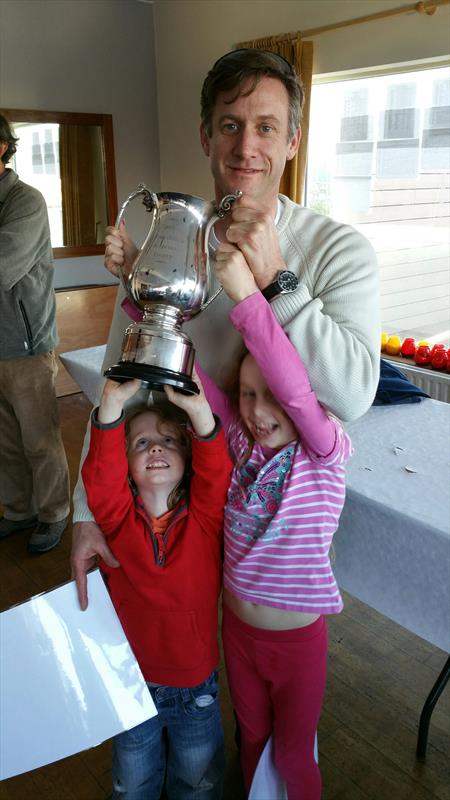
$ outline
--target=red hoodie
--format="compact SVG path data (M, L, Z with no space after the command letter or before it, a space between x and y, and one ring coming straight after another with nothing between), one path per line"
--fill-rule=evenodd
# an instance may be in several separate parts
M107 582L111 597L127 637L147 681L178 687L191 687L202 683L216 666L219 660L217 637L217 612L222 578L223 511L232 467L222 429L206 440L192 437L192 475L188 507L184 501L178 505L163 535L156 535L140 498L133 495L128 482L128 465L126 456L124 424L120 421L109 426L98 426L93 415L89 453L83 465L82 472L89 506L121 566L111 569L103 561L100 565Z

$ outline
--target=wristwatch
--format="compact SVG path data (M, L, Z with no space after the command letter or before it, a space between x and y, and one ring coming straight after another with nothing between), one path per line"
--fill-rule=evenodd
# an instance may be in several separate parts
M260 291L268 302L279 294L289 293L298 288L298 277L291 271L287 270L283 270L277 273L276 280Z

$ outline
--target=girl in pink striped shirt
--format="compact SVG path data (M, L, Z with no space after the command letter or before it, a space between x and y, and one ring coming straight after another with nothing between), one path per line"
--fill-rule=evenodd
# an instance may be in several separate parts
M321 800L321 777L314 755L315 738L326 684L327 636L325 615L342 611L342 600L330 565L329 550L345 499L345 463L351 454L351 442L337 419L325 412L312 390L304 363L278 322L240 251L226 242L216 251L216 275L234 305L229 318L242 337L248 351L239 366L238 394L234 401L196 364L211 409L222 419L234 465L225 512L223 619L222 633L230 692L241 730L241 762L247 790L267 740L273 736L275 765L286 782L289 800Z
M289 800L321 800L321 777L314 755L314 744L326 682L327 636L325 614L341 612L342 600L330 566L329 549L345 499L345 463L351 453L351 444L339 421L327 414L317 401L302 360L277 321L239 250L222 245L217 255L217 276L235 305L230 314L231 321L242 336L248 351L240 366L238 401L236 405L199 369L210 406L222 418L234 464L225 513L225 546L223 638L230 692L241 730L241 761L247 790L268 737L273 736L275 765L286 782Z

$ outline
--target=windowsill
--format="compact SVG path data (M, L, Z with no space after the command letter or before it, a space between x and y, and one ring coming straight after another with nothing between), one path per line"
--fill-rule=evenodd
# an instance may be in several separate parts
M446 369L440 370L433 369L430 364L425 365L417 364L416 363L413 357L406 357L399 355L391 355L381 350L381 358L382 358L393 363L402 364L405 366L417 368L425 370L437 375L448 375L450 380L450 373L448 373Z

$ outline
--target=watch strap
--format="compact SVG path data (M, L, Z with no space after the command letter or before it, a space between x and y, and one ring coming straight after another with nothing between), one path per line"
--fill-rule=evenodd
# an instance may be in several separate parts
M280 294L289 293L295 290L298 285L298 279L296 275L289 270L281 270L278 274L275 280L261 291L266 300L268 301Z
M274 281L265 288L261 290L261 292L265 299L268 301L277 296L282 291L278 281Z

